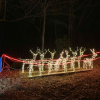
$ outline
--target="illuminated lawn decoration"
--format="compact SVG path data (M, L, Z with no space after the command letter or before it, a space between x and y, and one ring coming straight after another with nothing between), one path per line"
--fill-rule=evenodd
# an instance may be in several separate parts
M79 50L80 57L79 55L78 60L78 68L80 68L80 61L82 57L82 56L86 49L81 47ZM77 48L78 50L78 47Z
M47 50L45 48L45 52L40 51L40 49L38 49L38 53L40 54L41 66L42 68L41 69L43 72L44 66L44 62L43 62L45 54L47 53Z
M71 64L70 65L73 70L74 72L75 70L75 60L77 55L78 47L77 50L75 52L73 51L72 50L69 46L69 50L72 52L73 56L73 57L70 58L71 62Z
M52 62L50 63L53 63L54 56L56 52L55 49L52 53L48 48L48 51L51 55L51 61L48 63ZM48 64L51 66L49 67L52 71L53 69L53 68L52 64Z
M61 58L60 58L58 59L57 59L54 65L54 69L56 72L57 73L59 69L61 61Z
M54 69L56 72L56 74L58 70L59 70L61 62L62 64L63 62L63 60L64 56L63 58L64 51L64 49L60 54L60 58L56 60L55 64L54 65Z
M32 50L30 50L30 51L33 56L33 58L35 61L38 54L38 52L36 53L32 52Z
M93 55L92 54L92 59L96 59L94 58L98 55L96 54L94 49L92 50L91 48L90 51L91 51Z
M54 74L56 73L52 73L52 66L54 66L54 69L57 74L62 73L62 69L61 69L63 65L64 70L65 74L66 72L70 72L69 69L71 68L67 68L67 64L70 64L72 69L73 69L74 72L75 70L75 60L78 61L75 59L79 57L76 57L77 53L77 51L73 52L70 47L70 51L72 51L73 57L69 57L71 56L67 54L69 53L68 50L63 51L65 50L63 50L60 54L60 55L59 59L55 60L57 59L52 59L53 58L55 57L53 56L51 56L51 59L46 59L45 61L44 58L45 54L46 54L47 50L45 50L45 53L44 53L39 50L41 49L37 49L37 50L40 55L40 60L28 59L16 59L6 55L4 55L3 62L4 63L5 59L4 59L5 57L11 60L16 62L20 62L23 63L22 66L22 73L24 73L24 70L25 64L29 64L28 69L29 67L29 77L31 77L42 76L42 75L43 74L43 76L46 75ZM93 68L93 60L95 60L95 57L98 55L96 54L94 49L90 49L90 50L92 53L93 54L91 58L86 58L83 62L83 68L89 69L88 68L91 70L90 68ZM85 50L85 48L84 50L81 46L80 51L80 57L82 57L83 57L88 55L83 55L83 54ZM32 76L33 71L35 70L33 66L37 66L39 68L39 72L36 71L34 74L34 76ZM5 64L1 64L5 66L3 67L2 68L4 72L5 67L6 69L10 68L6 62L5 63ZM43 70L43 65L44 67L45 65L48 66L48 71L49 72L45 72L47 71L45 68L43 73L42 72ZM62 56L65 54L63 53L66 53L66 57ZM0 76L1 75L3 76L2 72L0 72ZM71 61L71 65L70 63L69 61ZM80 60L82 58L78 59ZM9 67L6 67L7 65ZM39 74L39 75L36 74L40 73ZM99 53L100 53L100 52L96 52ZM54 53L53 51L52 53ZM98 58L100 58L99 56ZM78 71L80 71L79 69Z
M67 60L68 59L64 58L62 63L63 63L64 72L67 72L67 65L66 62L67 64Z
M22 73L24 73L24 68L25 64L23 60L22 69Z
M38 65L39 69L39 74L41 77L42 72L41 74L42 66L41 68L41 63L40 61Z
M29 77L32 77L33 67L33 61L32 60L27 62L29 62Z
M48 50L51 55L51 59L54 59L54 56L56 52L55 49L52 53L48 48Z
M90 50L92 53L93 54L91 58L85 58L85 60L83 62L83 68L86 68L87 70L88 66L90 70L90 68L93 69L93 61L97 55L98 54L96 54L94 49L92 50L91 48Z
M86 69L89 67L89 69L93 68L93 65L92 58L85 58L85 60L83 62L83 68Z
M51 74L52 66L53 63L52 58L48 63L48 74Z
M60 59L63 59L63 56L64 52L63 50L60 54Z
M66 58L63 58L62 65L63 63L64 72L67 72L67 62L69 59L70 55L67 54L69 53L68 50L65 50L66 56Z
M73 70L74 72L75 70L75 58L73 57L71 57L71 64L70 65Z
M24 68L26 63L24 63L29 61L29 59L21 59L21 58L19 59L23 61L22 66L22 73L24 73Z

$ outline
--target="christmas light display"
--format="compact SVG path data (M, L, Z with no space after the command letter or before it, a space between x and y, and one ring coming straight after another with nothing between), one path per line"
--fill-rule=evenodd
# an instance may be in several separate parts
M42 73L41 74L42 66L41 68L41 63L40 61L38 65L39 71L39 72L40 77Z
M83 55L84 51L85 53L85 48L82 48L82 46L79 50L79 54L80 56L78 57L76 57L77 53L78 49L77 47L77 51L73 52L71 49L72 48L68 48L71 50L69 51L72 51L73 57L70 57L68 50L63 50L60 54L60 55L59 59L53 59L54 57L54 52L51 52L51 59L48 59L44 60L44 57L47 51L46 49L45 52L41 52L40 49L37 49L37 51L40 55L40 60L36 60L35 58L33 59L16 59L12 57L8 56L4 54L2 55L3 61L1 61L3 66L0 67L2 67L2 71L0 73L0 78L5 78L7 76L7 72L3 72L6 71L10 70L10 67L5 60L5 58L7 58L11 60L12 61L18 62L22 62L22 73L24 73L24 70L25 64L29 64L28 69L29 67L29 77L33 77L32 74L34 70L34 67L32 66L37 66L39 69L39 74L41 77L43 69L43 68L45 65L48 66L48 73L50 76L53 67L51 66L54 66L54 69L57 74L57 72L59 73L61 72L58 72L60 68L61 64L63 66L64 70L64 72L67 72L67 64L71 64L70 65L74 72L75 70L75 62L77 62L79 60L79 61L83 61L83 68L87 69L90 68L88 69L92 68L93 70L93 60L99 59L100 57L96 58L97 54L98 53L100 53L100 52L96 52L95 51L94 49L90 49L90 50L92 53L93 54ZM89 55L93 55L92 56L91 58L86 58L83 60L81 60L81 57L84 57ZM65 52L66 56L66 57L63 56ZM5 76L2 72L6 73L6 74ZM80 68L80 64L79 62L79 66ZM77 58L78 58L78 60L76 59Z
M43 62L45 54L47 53L47 50L45 48L45 52L40 51L40 49L38 49L38 53L40 54L41 66L42 68L41 69L43 72L44 66L44 62Z
M48 48L48 50L51 55L51 59L53 59L56 52L54 49L54 52L51 52Z
M60 66L59 66L61 62L61 58L60 58L58 59L57 59L54 65L54 69L56 72L57 73L59 69Z
M63 59L63 56L64 52L63 50L60 54L60 59Z
M74 72L75 70L75 60L77 55L78 47L77 49L74 53L74 50L73 52L70 46L69 49L72 53L73 55L74 56L70 58L71 62L71 64L70 65L73 70Z
M90 50L92 53L93 54L91 58L85 58L85 60L83 62L83 68L86 68L86 70L88 66L89 68L90 70L90 68L93 69L93 59L96 59L94 58L98 55L96 54L94 49L92 50L91 48Z
M68 50L65 50L66 56L67 61L68 60L70 56L70 55L67 54L69 53Z
M92 59L96 59L94 58L98 55L96 54L94 49L92 50L91 48L90 51L91 51L93 55L92 54Z
M85 52L86 49L81 47L79 50L80 57L79 55L78 60L78 68L80 68L80 61L82 57L84 52ZM77 48L78 50L78 47Z
M29 77L32 77L33 67L33 60L27 62L29 62Z
M23 74L24 72L24 68L25 64L23 60L22 71Z
M51 55L51 61L49 62L53 63L54 56L56 52L55 49L52 53L48 48L48 51ZM51 65L49 67L52 71L53 69L53 65L52 64L48 64Z
M32 52L32 50L30 50L30 51L33 56L33 58L35 61L38 54L38 52L36 53Z
M67 64L67 59L65 57L62 62L63 64L64 72L67 72L67 65L66 62Z
M51 74L52 67L53 61L51 60L49 61L48 62L48 74Z
M88 69L93 68L93 66L92 59L90 58L85 58L83 62L83 68L86 69L89 67L90 68Z

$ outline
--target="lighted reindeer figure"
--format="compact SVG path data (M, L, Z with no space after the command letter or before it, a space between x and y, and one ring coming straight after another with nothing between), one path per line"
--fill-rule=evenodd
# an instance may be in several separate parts
M60 58L58 59L57 59L55 64L54 65L54 69L56 72L57 73L59 69L60 66L59 65L61 64L61 60L63 59Z
M52 67L53 61L51 59L48 63L48 74L51 74Z
M52 59L51 63L53 63L54 56L56 52L54 48L54 51L52 53L48 48L48 51L51 55L51 61ZM49 68L52 68L53 71L53 66L51 67ZM51 66L51 64L49 65Z
M70 64L72 69L73 69L74 72L75 70L75 57L76 59L78 48L75 52L73 51L72 50L69 46L69 50L72 52L73 56L74 57L69 58L71 59L71 64Z
M46 48L45 51L45 52L40 51L40 49L38 49L38 53L40 54L40 59L42 62L42 66L41 64L42 70L43 71L44 64L43 59L44 61L44 57L47 52Z
M53 59L56 52L55 49L52 53L48 48L48 51L51 55L51 59Z
M28 66L29 70L29 77L32 77L33 65L33 60L27 62L29 62L29 68Z
M69 59L70 55L67 54L69 53L68 50L65 50L66 56L66 58L63 58L63 62L64 72L67 72L67 62Z
M54 70L57 72L59 69L60 65L63 60L63 56L64 52L63 50L60 54L60 55L59 59L57 59L54 65Z
M60 59L63 59L64 49L60 54Z
M38 53L39 52L35 53L31 50L30 51L33 56L33 59L36 60L36 58L38 54Z
M92 50L91 48L90 50L92 53L93 54L91 58L85 58L85 60L83 62L83 68L86 68L86 70L89 65L89 70L90 68L93 69L93 58L94 60L97 55L98 54L96 54L94 49Z
M96 59L94 58L98 55L96 54L94 49L92 50L91 48L90 51L91 51L93 55L92 54L92 59Z
M78 60L78 68L80 68L80 61L83 55L83 54L86 50L86 49L81 47L79 50L80 57L79 55ZM78 50L78 47L77 48Z

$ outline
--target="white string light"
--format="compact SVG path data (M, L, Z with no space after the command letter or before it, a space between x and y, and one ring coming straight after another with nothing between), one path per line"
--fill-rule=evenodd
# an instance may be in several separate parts
M81 47L79 50L80 57L78 57L78 68L80 68L80 61L82 56L86 49ZM78 47L77 48L78 50ZM82 51L82 49L83 49L83 50Z
M22 69L22 73L24 73L24 69L25 63L23 61Z
M29 66L29 77L32 77L33 65L33 61L32 60L28 62L30 63Z
M42 61L41 68L42 66L41 70L43 71L44 69L44 62L43 62L45 54L47 53L47 50L45 48L45 52L40 51L40 49L38 49L38 53L40 54L40 60Z
M30 51L33 56L33 58L35 61L38 54L38 52L36 53L32 52L32 50L30 50Z
M66 58L63 58L62 65L63 63L64 72L67 72L67 64L66 64L69 59L70 55L67 54L69 53L68 50L65 50L66 56Z
M59 59L61 58L57 59L54 65L54 69L56 72L57 74L58 71L60 66L59 66L61 62L61 59Z
M41 63L40 61L38 66L39 68L39 74L41 77L42 72L41 74Z
M73 52L70 46L69 49L72 53L73 55L74 56L70 58L71 60L71 64L70 65L73 70L74 72L75 70L75 59L77 55L78 47L77 49L74 53L74 50Z
M51 52L48 48L48 50L51 55L51 59L53 59L56 52L54 49L54 52Z
M83 68L86 68L86 70L89 65L89 68L93 69L93 58L94 60L97 55L98 54L96 54L94 49L90 49L90 50L92 53L93 54L91 58L85 58L85 60L83 62Z
M48 63L48 74L51 74L52 66L53 61L51 59Z

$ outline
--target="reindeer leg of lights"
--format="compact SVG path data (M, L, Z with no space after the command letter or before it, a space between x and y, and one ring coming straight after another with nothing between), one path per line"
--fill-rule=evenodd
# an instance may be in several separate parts
M49 48L48 50L51 55L51 57L52 61L53 61L55 53L56 53L55 49L54 52L50 52ZM53 67L52 65L52 69L53 71Z
M75 71L75 57L73 60L73 71Z
M25 63L23 61L22 69L22 73L24 73L24 69Z
M41 69L43 72L44 68L44 63L42 59L42 69Z
M91 61L91 69L93 69L93 61Z
M64 71L65 72L67 72L67 68L66 59L67 58L63 59Z
M70 55L67 54L69 53L68 50L65 50L66 55L64 67L65 68L65 72L67 72L67 62L70 56Z
M39 68L39 74L41 77L42 72L41 74L41 64L40 62L38 66Z
M84 58L83 64L83 68L86 69L87 69L88 61L85 59Z
M59 69L59 59L58 59L55 64L54 68L56 72L56 74Z
M80 68L80 62L81 58L79 56L78 58L78 68Z
M30 61L29 68L29 77L32 77L33 65L32 61L31 63Z
M52 61L48 62L48 74L51 74L52 65L51 62Z
M75 65L74 61L75 63L75 58L72 57L71 60L71 67L73 70L74 72L75 70Z
M87 57L84 61L83 65L84 66L82 67L87 69L88 66L90 69L91 65L91 60L88 58Z
M32 72L31 67L29 64L29 77L32 77L32 73L31 70Z
M63 59L58 59L57 70L58 71L60 67L61 61Z

